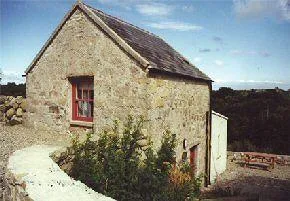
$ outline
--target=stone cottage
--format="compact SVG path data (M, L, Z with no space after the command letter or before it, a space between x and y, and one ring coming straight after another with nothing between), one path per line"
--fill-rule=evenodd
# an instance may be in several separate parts
M196 174L203 173L209 174L209 162L210 154L209 150L211 113L210 103L211 85L211 79L199 70L158 36L91 7L78 1L67 14L42 48L26 71L27 100L29 104L25 124L39 128L37 129L55 130L61 133L66 132L72 127L81 127L92 128L96 133L117 118L124 121L128 114L143 115L148 121L144 130L153 137L154 142L159 143L163 132L168 128L178 136L177 160L188 159L196 169Z

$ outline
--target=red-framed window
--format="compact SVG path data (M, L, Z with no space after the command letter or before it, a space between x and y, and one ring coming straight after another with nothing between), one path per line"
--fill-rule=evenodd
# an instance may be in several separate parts
M76 78L72 79L72 120L91 122L93 121L94 95L93 79L91 78Z

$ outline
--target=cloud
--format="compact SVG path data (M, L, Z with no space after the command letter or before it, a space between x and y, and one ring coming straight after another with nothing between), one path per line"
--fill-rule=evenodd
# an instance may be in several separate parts
M170 14L174 8L174 7L165 4L157 3L153 3L149 4L141 4L136 6L137 11L141 14L149 16L166 16Z
M2 74L1 78L2 77L1 83L4 84L6 84L8 82L23 83L25 82L25 78L23 78L21 73L16 72L12 71L3 71ZM1 73L1 69L0 71Z
M244 18L256 18L273 17L284 20L289 21L290 21L290 0L276 0L272 1L252 0L233 0L233 10L237 17Z
M186 6L182 6L181 8L183 11L190 12L194 11L196 9L191 5L184 5Z
M216 79L214 83L213 82L213 87L215 90L220 88L221 87L230 87L234 89L240 90L251 89L272 89L276 87L283 88L281 89L288 90L290 87L290 82L286 82L273 80L222 80Z
M194 63L199 63L202 59L200 57L196 57L193 59Z
M223 66L224 64L224 62L220 60L215 60L214 63L218 66Z
M215 36L214 35L213 40L218 43L223 43L223 39L221 37Z
M148 22L147 26L158 29L164 29L180 31L198 31L203 29L203 27L187 23L181 22L167 21L167 22L149 23Z
M234 0L233 2L234 10L235 14L240 17L257 17L261 15L262 14L266 14L267 12L271 12L271 6L272 2L268 1L262 2L263 1L251 0Z
M261 52L250 50L252 51L236 50L231 50L230 53L235 55L248 56L253 56L258 55L264 57L269 57L272 55L269 52L265 51L259 51Z
M238 82L243 83L270 83L279 84L283 84L283 82L277 81L264 80L260 81L262 80L238 80Z
M283 18L284 19L288 21L290 21L290 0L280 0L279 3L280 1L281 15Z
M244 53L240 50L231 50L230 52L231 54L240 55Z
M230 53L236 55L257 55L257 52L255 51L251 51L237 50L231 50Z
M271 56L270 53L266 52L260 52L260 55L264 57L270 57Z
M277 84L282 84L284 83L280 81L270 80L227 80L217 79L213 81L216 81L214 82L221 83L262 83Z
M204 53L215 52L213 51L218 52L222 49L218 48L212 48L214 49L208 48L201 48L198 50L200 53Z
M119 1L109 0L98 0L99 3L106 4L110 3L110 4L114 2L118 2Z
M112 6L117 6L123 8L127 10L131 10L132 9L132 5L134 2L134 0L128 0L124 1L120 0L98 0L98 2L102 4L106 4L111 6L114 5Z
M207 48L203 48L199 49L199 52L204 53L212 52L211 51L211 49Z

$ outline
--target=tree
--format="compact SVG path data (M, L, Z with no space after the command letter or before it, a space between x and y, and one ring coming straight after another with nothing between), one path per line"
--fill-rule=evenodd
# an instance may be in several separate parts
M229 117L228 124L228 141L229 149L236 151L252 151L271 152L279 154L290 154L290 148L288 144L290 143L289 134L290 127L288 123L290 118L290 92L276 89L256 90L234 90L230 88L221 88L217 91L213 91L212 96L212 105L214 110Z

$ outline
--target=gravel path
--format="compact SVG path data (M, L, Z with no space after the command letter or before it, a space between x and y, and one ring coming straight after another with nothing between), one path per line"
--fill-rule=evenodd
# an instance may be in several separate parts
M288 201L290 198L290 165L281 165L275 164L275 168L270 171L265 170L260 168L245 168L241 166L242 161L238 160L232 161L233 157L233 152L228 152L227 163L227 170L219 176L217 182L205 191L204 197L210 198L221 198L221 196L224 200L228 200L223 197L227 197L231 200L239 200L239 196L244 196L240 199L245 200L253 200L280 201Z
M69 145L70 139L69 135L64 135L56 133L50 132L46 132L33 129L24 127L23 125L10 126L6 126L0 123L0 199L1 201L1 196L4 189L3 183L3 179L8 161L9 156L15 151L19 149L27 147L33 145L40 145L38 144L50 145L65 146Z
M254 177L254 176L258 177L273 178L281 180L290 180L290 165L281 165L275 164L275 168L270 171L267 171L261 168L255 168L257 169L251 168L244 168L240 163L244 162L239 159L232 161L234 152L228 152L227 163L227 171L221 175L224 180L230 180L234 177ZM239 154L237 151L237 155Z
M105 196L92 190L84 184L69 177L49 156L53 152L62 148L58 146L46 145L35 145L22 149L18 150L11 155L9 159L8 168L14 175L22 175L21 180L25 182L26 186L26 190L30 198L31 198L35 201L82 201L80 200L89 201L114 201L114 199ZM25 158L27 160L22 160Z

